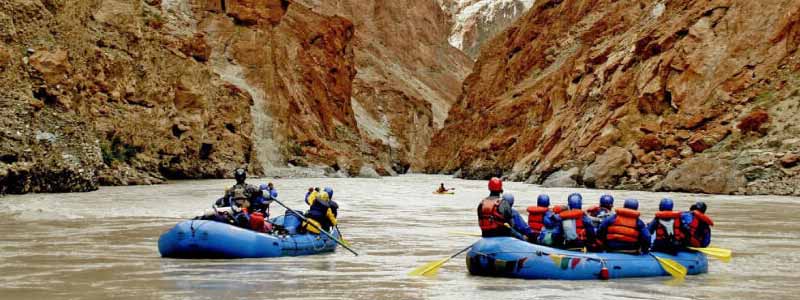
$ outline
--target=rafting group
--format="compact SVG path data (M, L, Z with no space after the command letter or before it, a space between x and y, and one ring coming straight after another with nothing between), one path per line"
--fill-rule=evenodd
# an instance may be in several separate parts
M467 269L474 275L513 277L532 279L603 279L629 277L698 274L707 272L706 254L721 259L730 259L730 250L709 247L713 222L706 214L706 204L698 201L687 211L673 211L673 200L663 199L652 221L647 224L639 219L638 200L626 199L622 208L615 208L613 196L603 195L598 205L583 211L581 194L570 194L565 205L551 205L548 195L540 195L535 206L527 207L527 221L513 208L514 196L504 192L502 180L493 177L488 183L489 195L478 203L477 213L481 239L451 256L422 266L412 271L410 275L432 275L447 261L467 251ZM196 218L179 223L160 237L158 243L159 251L163 257L180 258L252 258L306 255L334 251L338 244L357 256L337 227L338 204L333 200L333 188L309 188L304 198L308 208L307 212L291 209L279 200L277 191L272 183L255 186L246 183L245 169L237 169L234 173L236 184L225 190L224 196L216 200L211 208ZM282 215L270 217L270 206L274 202L286 209ZM451 191L442 184L440 190Z
M510 236L528 242L560 249L595 252L614 252L634 254L646 254L652 250L671 254L675 254L689 247L706 247L710 244L712 220L705 214L707 207L704 202L698 202L692 205L688 211L673 211L673 200L666 198L662 199L652 221L645 223L640 219L639 204L636 199L626 199L622 208L614 208L614 198L608 194L600 197L599 204L584 211L582 207L582 196L577 193L570 194L565 205L556 205L551 208L549 195L538 195L537 205L526 208L528 218L526 223L517 211L513 209L514 197L511 193L503 193L502 180L493 177L488 184L490 195L480 202L477 211L482 237Z

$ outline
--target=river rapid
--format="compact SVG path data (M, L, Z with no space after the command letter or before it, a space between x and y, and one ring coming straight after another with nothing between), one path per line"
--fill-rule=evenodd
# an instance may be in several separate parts
M233 180L178 181L156 186L106 187L91 193L14 195L0 198L0 299L434 299L797 299L800 292L800 241L800 225L795 218L800 211L800 198L768 196L723 196L573 189L547 189L523 183L505 183L505 190L516 195L515 208L525 216L524 207L534 204L536 195L547 192L554 204L564 203L568 194L577 190L584 195L584 208L596 204L600 195L607 192L614 196L619 206L625 198L638 198L645 222L649 222L662 196L673 197L676 209L687 209L694 201L703 200L709 205L708 213L714 220L712 246L734 249L734 257L729 264L710 259L709 274L688 277L684 282L671 282L668 277L595 281L539 281L477 277L468 275L463 255L448 262L435 278L410 277L405 274L421 264L446 257L471 244L477 238L449 235L449 231L478 231L475 207L486 193L486 181L473 181L433 175L406 175L380 179L270 179L279 191L279 199L295 209L307 209L301 198L309 186L331 186L335 189L334 198L340 205L340 229L360 254L357 258L340 247L332 254L262 259L216 260L181 260L160 258L157 247L158 237L181 219L192 218L210 205ZM456 189L456 195L435 195L431 193L441 182ZM273 216L283 212L280 206L272 205ZM249 183L258 184L266 180L248 179Z

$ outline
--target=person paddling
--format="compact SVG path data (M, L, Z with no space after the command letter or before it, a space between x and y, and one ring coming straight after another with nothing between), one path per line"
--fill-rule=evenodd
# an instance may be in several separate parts
M513 194L508 193L504 193L502 196L503 201L508 203L512 213L513 229L512 234L519 239L527 241L535 241L531 237L533 236L533 232L531 228L525 221L520 214L520 213L513 209L514 202L515 200Z
M488 187L490 192L489 196L483 199L477 207L477 213L479 221L479 226L482 232L483 237L512 236L511 229L504 224L509 224L513 229L513 216L511 206L500 197L503 191L502 182L499 178L494 177L489 180Z
M655 215L654 219L648 224L648 230L653 240L652 250L655 251L668 253L674 255L679 251L685 247L686 240L684 232L681 226L681 211L673 211L673 199L665 198L660 201L659 210Z
M608 251L613 251L631 253L648 253L650 248L650 235L643 221L639 220L638 201L634 199L627 199L624 203L624 208L620 208L616 209L616 214L610 217L603 222L598 230L598 240L605 246Z
M551 219L553 214L552 210L549 208L550 204L550 199L548 195L542 194L537 197L537 206L530 206L526 209L529 215L528 218L528 224L531 229L531 234L529 237L529 241L536 243L538 242L539 236L545 227L552 228L552 223Z
M309 195L306 199L307 203L309 203L309 209L305 216L309 221L304 221L302 227L308 232L318 234L321 232L316 228L321 228L327 232L330 232L330 227L337 225L337 219L331 208L329 196L328 192L321 192L310 189ZM314 224L307 224L310 222Z
M598 228L601 223L607 218L613 215L613 206L614 198L610 195L603 195L600 197L599 206L594 206L587 210L587 213L591 219L594 227Z
M585 213L582 209L582 196L577 193L573 193L568 198L568 206L569 210L560 212L559 214L555 214L553 217L560 226L561 240L563 240L562 248L574 250L582 249L593 244L595 240L595 231L590 218Z
M707 207L704 202L697 202L691 206L689 211L681 213L681 225L687 235L689 246L701 248L706 247L710 244L711 236L711 229L710 227L714 225L712 219L705 214Z

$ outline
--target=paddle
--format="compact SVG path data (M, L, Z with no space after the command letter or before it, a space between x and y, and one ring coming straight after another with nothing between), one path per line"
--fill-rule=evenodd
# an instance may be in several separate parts
M298 213L294 210L290 208L277 199L273 198L273 202L274 201L286 209L286 210L291 212L303 220L308 224L309 224L339 244L352 253L356 256L359 254L347 246L342 242L329 233L308 220L306 217Z
M448 261L453 258L470 249L474 246L474 243L452 255L446 258L428 263L409 272L408 275L413 276L431 276L436 274L441 266Z
M677 262L671 259L663 258L655 256L652 252L648 254L655 258L664 270L676 279L683 280L687 274L687 270L684 266Z
M692 247L688 247L688 249L694 250L705 254L718 259L722 260L724 262L728 262L731 258L733 252L729 249L710 247L700 248Z
M336 225L334 225L336 229L339 233L340 235L341 241L349 247L351 244L347 241L343 235L342 231L338 228L338 224Z

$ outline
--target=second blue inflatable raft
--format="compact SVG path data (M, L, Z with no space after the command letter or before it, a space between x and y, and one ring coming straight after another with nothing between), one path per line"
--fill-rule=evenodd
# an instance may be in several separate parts
M657 260L650 255L636 255L616 253L587 253L557 249L528 243L514 238L506 237L497 237L493 238L484 238L475 243L467 256L467 268L472 275L508 277L530 279L553 279L576 280L600 279L600 272L604 265L608 270L610 278L669 276L667 272L663 270ZM698 252L679 252L676 256L655 252L656 256L674 260L686 267L689 275L706 273L708 269L708 263L705 255Z

